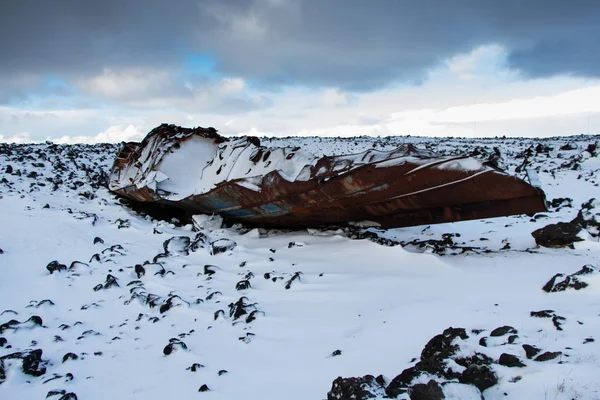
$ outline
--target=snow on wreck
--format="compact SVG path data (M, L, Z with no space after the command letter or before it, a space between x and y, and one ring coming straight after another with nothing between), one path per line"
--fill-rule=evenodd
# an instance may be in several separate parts
M214 128L186 128L164 124L150 131L141 143L124 143L115 160L110 175L109 189L119 195L134 201L178 207L192 214L219 214L225 218L255 226L293 228L365 221L373 222L385 228L441 223L547 211L544 195L540 189L474 158L463 156L439 156L408 144L389 152L369 150L360 154L318 157L299 148L268 148L261 146L257 137L227 138L220 136Z

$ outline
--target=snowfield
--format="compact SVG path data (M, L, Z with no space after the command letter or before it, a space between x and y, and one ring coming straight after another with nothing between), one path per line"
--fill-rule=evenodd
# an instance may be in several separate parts
M600 399L600 244L598 234L600 203L589 200L600 197L600 136L579 136L542 139L470 139L407 137L371 138L289 138L261 139L263 145L300 147L318 156L356 153L373 148L386 151L408 142L443 155L469 154L484 160L491 159L512 174L525 178L525 166L536 170L551 207L548 213L387 230L357 226L288 231L254 229L223 223L218 216L196 216L193 221L161 220L135 212L105 188L117 145L0 144L0 399L98 400L103 399L243 399L280 400L397 398L405 399L527 399ZM538 246L531 233L550 224L573 221L581 214L573 243L555 248Z

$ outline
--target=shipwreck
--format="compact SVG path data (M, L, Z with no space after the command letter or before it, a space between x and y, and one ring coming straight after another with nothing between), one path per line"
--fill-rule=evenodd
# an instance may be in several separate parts
M299 148L269 148L261 146L257 137L225 138L212 128L185 128L164 124L150 131L141 143L124 143L115 160L110 175L109 190L132 201L180 208L191 214L219 214L225 218L252 226L294 228L368 221L385 228L441 223L541 212L547 210L542 190L489 164L468 156L440 156L407 143L389 153L372 149L359 154L318 157Z

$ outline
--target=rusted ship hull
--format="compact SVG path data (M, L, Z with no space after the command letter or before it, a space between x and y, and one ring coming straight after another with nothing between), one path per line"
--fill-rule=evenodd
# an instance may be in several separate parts
M539 212L547 210L543 193L526 182L466 157L436 157L420 155L417 150L410 149L400 152L387 153L376 161L359 163L354 158L351 164L341 157L327 157L317 160L311 167L309 179L291 181L283 177L279 170L274 170L260 177L260 183L248 188L247 178L226 180L216 184L212 190L173 200L161 194L159 190L137 184L124 185L113 178L111 190L120 195L136 201L157 203L182 208L192 213L219 214L226 218L255 226L290 228L342 224L354 221L373 221L387 228L460 221ZM124 148L119 163L135 162L136 152L141 152L133 144Z

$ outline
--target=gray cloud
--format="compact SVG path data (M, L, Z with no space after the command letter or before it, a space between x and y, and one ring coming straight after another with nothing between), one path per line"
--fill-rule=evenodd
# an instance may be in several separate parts
M4 3L0 17L0 83L14 80L14 76L56 74L71 79L83 79L100 74L104 69L137 68L142 67L173 71L181 68L184 54L191 51L215 53L218 71L272 87L283 83L339 87L352 90L370 90L397 81L419 82L427 77L427 70L454 55L484 44L495 43L507 47L509 65L532 77L562 74L600 77L600 2L594 0L563 0L495 1L467 0L458 1L434 0L412 1L380 0L376 1L354 0L306 1L296 0L180 1L168 2L157 0L110 0L98 1L58 0L50 1L21 0Z

